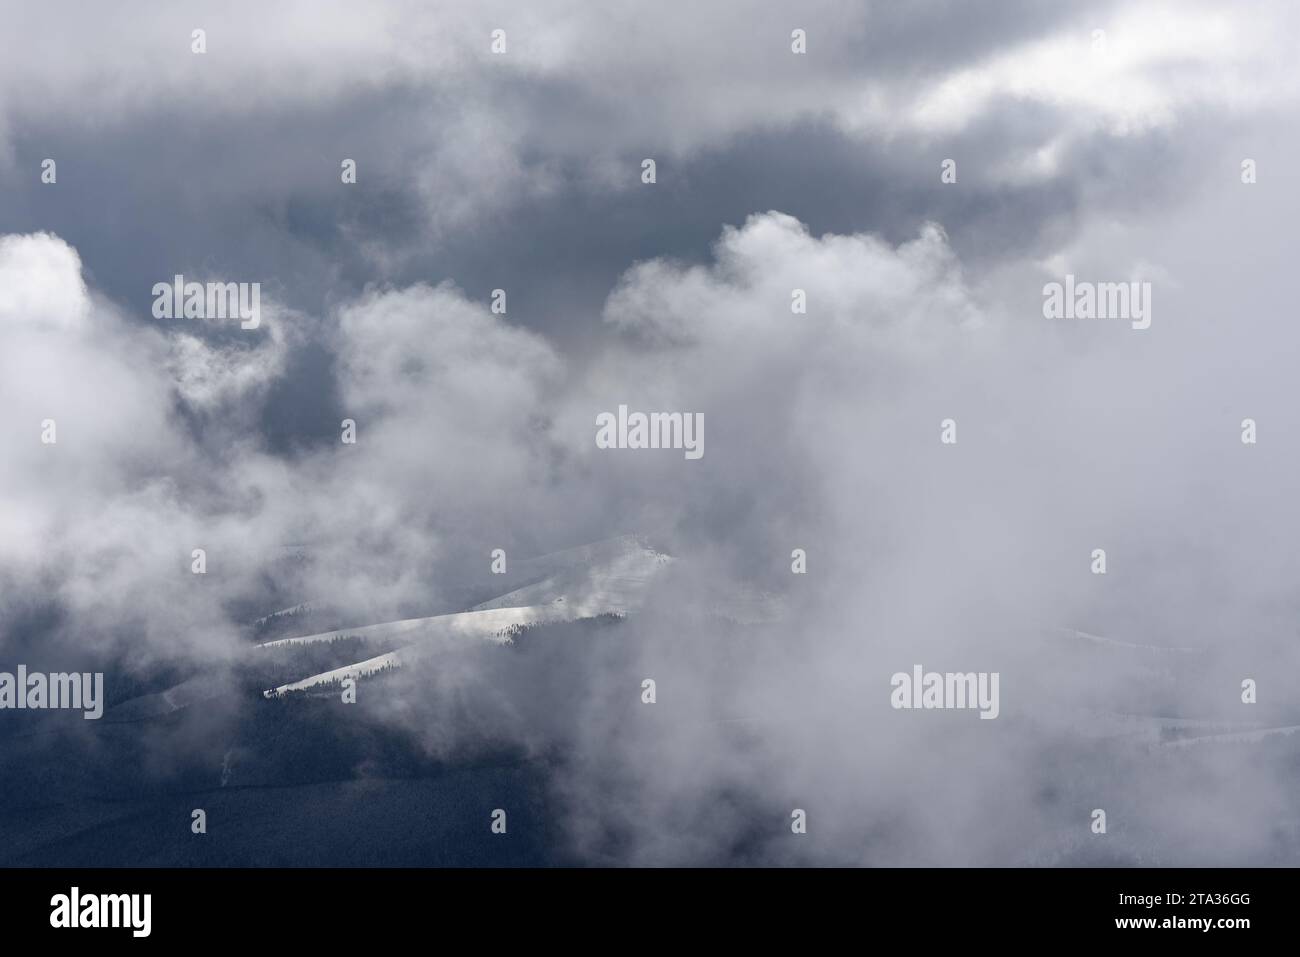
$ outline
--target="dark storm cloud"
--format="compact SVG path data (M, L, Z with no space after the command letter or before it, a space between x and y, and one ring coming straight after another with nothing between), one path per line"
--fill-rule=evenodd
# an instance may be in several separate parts
M674 116L673 103L700 63L659 78L643 62L629 87L602 90L579 60L571 76L498 75L478 65L474 85L412 82L397 73L392 83L320 99L308 88L272 87L265 98L205 100L199 79L182 80L176 104L150 90L141 106L112 101L105 117L35 111L26 97L15 97L7 129L12 160L0 213L9 231L53 230L76 245L95 284L132 310L144 310L151 284L169 271L205 270L263 279L290 307L319 313L329 297L379 277L397 283L452 278L474 296L484 295L509 275L526 321L562 337L590 335L594 308L628 262L663 254L702 258L720 223L737 223L755 209L783 208L825 231L873 230L897 241L926 219L941 219L963 251L963 221L996 207L1002 229L970 225L980 235L1029 236L1070 195L1049 183L962 197L959 204L932 189L943 148L845 135L812 104L778 104L769 114L748 106L749 124L728 121L711 130L697 116ZM844 88L900 73L928 78L976 61L991 50L1039 34L1060 14L1047 4L998 5L991 13L937 3L930 11L829 5L809 10L807 27L826 50L791 74L788 54L776 59L759 41L767 30L720 16L697 23L690 42L753 77L784 69L767 84L817 90L822 75ZM990 128L967 132L955 144L972 175L1000 152L1021 150L1026 142L999 117ZM463 202L456 175L435 179L431 195L425 176L447 164L494 167L497 154L507 157L498 182L470 183L473 207L442 226L445 208ZM641 156L657 154L665 169L657 192L634 189ZM60 190L44 190L31 172L46 155L62 159ZM185 22L203 20L218 37L224 8L187 10ZM340 189L339 161L354 158L361 172L357 189ZM501 118L495 126L464 122L477 110ZM593 176L593 164L613 164L615 183ZM664 132L686 139L663 156ZM516 181L546 178L540 195ZM785 21L765 12L762 28ZM770 38L783 51L787 30ZM724 104L732 93L723 86L714 93ZM645 109L664 111L647 123Z

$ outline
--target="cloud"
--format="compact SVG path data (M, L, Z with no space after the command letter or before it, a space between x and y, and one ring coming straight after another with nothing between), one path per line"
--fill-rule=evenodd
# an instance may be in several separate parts
M1281 38L1294 11L1284 5L1265 4L1250 17L1228 15L1216 4L1147 3L1123 9L1099 10L1075 15L1048 35L1035 37L933 77L916 92L902 92L906 101L873 98L853 124L867 131L900 122L927 134L952 134L1010 101L1050 105L1065 122L1081 129L1100 124L1117 136L1136 135L1151 127L1173 125L1196 109L1212 108L1251 111L1279 98L1293 99L1298 92Z
M0 239L0 321L9 324L30 324L67 329L79 328L86 320L89 310L88 294L80 273L80 263L75 251L60 239L47 233L33 236L6 236Z
M483 513L511 499L526 510L528 488L547 479L549 401L559 381L562 363L548 345L447 285L367 292L334 312L337 391L360 433L356 447L334 442L287 459L273 455L256 432L259 413L301 342L305 318L266 300L261 328L248 332L214 320L169 320L149 326L126 321L112 304L88 292L76 251L55 236L41 234L0 238L0 275L5 281L1 399L8 408L5 531L0 567L26 590L65 607L68 634L80 634L86 645L123 640L123 631L137 627L156 653L185 654L189 644L230 654L242 622L225 610L266 594L259 579L280 547L314 540L312 555L280 587L304 589L295 598L331 594L359 620L392 613L406 602L438 601L430 580L445 529L458 525L458 508ZM207 589L194 585L188 569L194 547L208 552ZM46 420L54 421L54 443L40 441ZM511 509L497 510L507 526Z
M706 341L713 344L762 341L791 328L795 290L801 290L812 306L804 306L823 321L807 320L804 327L840 335L853 328L869 335L877 350L889 343L913 345L935 330L978 323L979 315L962 284L960 269L940 226L928 223L918 238L896 249L870 235L812 237L805 226L787 214L752 215L742 227L726 227L714 250L715 266L677 266L660 259L639 264L627 272L605 306L604 320L621 329L674 343Z
M309 124L335 158L365 154L361 181L412 191L420 199L424 226L442 243L523 202L538 201L573 186L586 196L636 189L639 159L656 155L669 171L756 132L787 131L822 121L856 142L917 137L935 143L1008 114L1048 109L1052 123L1038 134L1039 167L1054 168L1054 156L1092 135L1130 135L1184 121L1201 109L1247 110L1296 95L1281 39L1291 13L1284 4L1262 4L1256 16L1228 16L1214 4L1147 4L1126 11L1105 2L1067 11L1028 4L1001 4L997 10L956 14L947 3L923 4L906 12L823 1L790 13L739 2L722 5L706 16L648 18L634 2L579 16L563 2L531 6L430 4L393 0L359 9L349 3L291 4L273 11L242 3L159 10L149 5L129 35L111 29L104 12L86 6L73 23L56 11L31 11L23 30L42 42L12 45L0 62L0 127L25 140L35 131L48 150L53 131L130 128L164 114L170 126L188 129L195 116L213 116L221 129L259 119ZM226 168L216 182L261 195L277 168L249 159L244 170ZM807 55L790 53L790 32L797 26L810 36ZM1007 141L1004 180L1014 176L1019 146ZM491 30L507 30L507 53L491 54ZM208 53L192 54L190 33L207 30ZM1092 30L1106 29L1107 53L1093 54ZM370 156L376 135L390 146ZM340 128L341 114L354 118L351 132Z
M33 8L0 59L0 125L8 178L0 212L27 233L0 237L1 609L9 650L207 663L238 653L248 618L305 599L326 599L349 625L452 609L497 546L522 556L628 531L644 531L681 559L612 642L437 663L394 684L386 715L442 755L455 749L447 702L471 690L492 707L479 728L564 760L553 784L580 859L641 862L994 863L1090 859L1070 836L1093 802L1113 801L1132 830L1120 854L1194 861L1268 854L1270 825L1236 812L1285 806L1292 784L1266 764L1192 749L1176 761L1104 742L1087 708L1235 719L1238 676L1268 674L1269 719L1287 716L1297 564L1289 540L1294 333L1284 308L1296 194L1286 116L1295 99L1289 6L1265 2L1232 17L1207 4L1059 7L1010 2L989 10L820 3L791 12L729 3L683 20L624 3L600 8L387 4L154 8L124 35L91 6L72 24L59 9ZM889 675L920 661L928 668L1002 671L1003 715L993 723L896 712L886 706ZM177 272L264 281L262 329L150 319L146 290ZM1153 328L1045 322L1039 290L1062 273L1155 283ZM595 416L618 407L704 414L705 457L596 449ZM1203 652L1175 681L1146 659L1075 655L1043 637L1056 624ZM784 608L779 621L719 622L718 609ZM810 810L809 840L790 845L788 812ZM1243 416L1259 418L1263 443L1246 450L1237 433ZM1086 559L1104 545L1114 571L1099 580ZM654 188L636 178L641 156L660 159ZM59 184L40 184L36 164L57 155ZM660 705L638 704L643 677L659 680ZM1242 157L1260 159L1258 185L1237 180ZM809 30L809 55L789 53L792 27ZM359 159L356 188L337 178L343 156ZM942 157L958 159L959 183L938 182ZM495 26L509 32L507 56L487 51ZM808 551L809 575L790 574L791 549ZM208 54L189 53L189 31L208 30ZM487 307L495 287L509 291L507 316ZM958 445L937 441L945 418L957 420ZM189 574L196 547L208 552L208 575ZM340 419L357 421L357 444L340 442ZM58 444L39 442L44 419L57 421ZM562 688L562 707L536 704L548 687ZM1234 797L1232 779L1250 780L1253 799Z
M164 374L166 350L160 335L128 325L110 304L88 293L76 251L55 236L38 234L0 238L0 274L5 275L6 301L0 332L4 345L0 359L0 401L8 411L6 425L4 540L0 548L0 569L18 595L66 606L71 634L81 629L85 644L124 642L126 623L138 624L148 636L168 632L179 618L201 630L222 619L215 605L196 597L187 613L168 609L158 583L177 579L189 553L185 532L196 521L177 502L176 487L201 467L174 417L174 393Z
M609 298L604 317L631 339L627 350L609 355L587 385L589 408L626 400L636 407L704 409L710 446L697 472L667 458L597 472L673 530L675 549L693 559L637 623L633 658L592 682L579 740L577 767L563 783L582 854L647 864L742 860L897 864L1080 861L1099 850L1070 838L1093 805L1121 806L1133 830L1118 855L1175 855L1205 809L1166 818L1119 785L1135 753L1116 741L1098 751L1106 711L1241 719L1235 676L1262 668L1286 673L1295 654L1277 647L1276 601L1293 590L1297 563L1260 543L1257 521L1287 508L1280 487L1252 484L1268 501L1228 503L1241 449L1232 420L1215 439L1203 437L1216 416L1176 367L1207 359L1178 329L1207 315L1165 281L1163 347L1123 330L1052 325L989 288L973 289L936 227L895 248L870 236L812 236L789 216L768 212L724 232L707 267L652 261L631 267ZM937 669L1001 672L1004 710L992 733L953 714L932 722L884 706L889 676L918 662ZM1053 636L1052 626L1082 624L1156 645L1187 643L1202 650L1173 683L1130 654L1080 654ZM1251 770L1248 756L1200 750L1189 767L1157 762L1143 785L1159 791L1185 772L1224 801L1234 773L1248 775L1266 803L1287 793L1285 776ZM786 598L785 617L732 634L709 618L710 599L759 581ZM606 687L654 676L670 713L652 719L611 700ZM1098 544L1136 563L1104 580L1090 574L1087 558ZM791 845L786 819L792 807L815 808L819 832ZM1268 846L1264 830L1241 825L1233 837L1239 848ZM809 577L789 575L789 556L795 546L808 552ZM789 289L807 287L809 314L791 315ZM939 424L948 415L957 421L959 444L940 445ZM1052 752L1068 754L1074 774L1058 773ZM1025 289L1041 284L1027 263L1019 265ZM1092 247L1125 261L1113 238ZM1184 859L1223 860L1203 845ZM1275 565L1261 573L1261 547Z
M476 689L491 703L478 732L521 737L529 749L564 745L571 758L555 783L571 841L584 858L642 862L703 862L734 854L738 841L749 860L839 862L1002 861L1011 836L1038 854L1069 855L1060 811L1033 796L1008 804L1004 782L1031 769L1044 789L1057 785L1043 748L1065 747L1087 766L1087 747L1041 709L1053 702L1075 709L1120 696L1143 675L1130 668L1085 661L1066 675L1043 639L1045 624L1088 624L1156 585L1149 576L1100 599L1079 562L1097 539L1119 556L1173 554L1181 546L1169 523L1126 530L1122 525L1190 488L1179 431L1151 446L1141 421L1113 417L1127 391L1092 406L1071 399L1137 340L1093 338L1072 356L1070 332L1028 322L970 283L938 226L896 246L868 234L813 236L796 218L773 211L724 229L704 267L661 260L633 264L609 294L603 317L616 335L578 369L538 337L448 284L374 289L342 301L327 318L339 401L355 415L359 439L278 457L252 438L223 445L217 456L186 426L182 414L198 411L247 422L244 405L264 400L294 336L259 329L267 338L250 353L228 352L220 337L174 347L194 334L128 323L86 289L75 252L52 236L6 237L0 271L23 278L14 302L42 304L35 323L9 314L5 345L16 345L41 376L22 378L18 363L3 380L28 436L6 463L15 506L7 514L2 569L13 594L45 593L67 616L61 631L86 647L128 648L138 660L180 655L202 661L231 655L241 641L232 609L270 600L262 573L273 569L285 597L328 596L359 623L434 609L446 597L439 571L463 568L494 546L647 525L682 559L626 628L629 639L556 677L568 686L571 707L537 717L520 733L514 683L493 689L497 666L463 661L448 665L438 687ZM929 668L1002 671L1005 699L996 734L950 721L923 722L887 708L888 676L919 661ZM622 403L704 413L707 455L700 460L594 449L594 414ZM1062 435L1144 460L1151 498L1097 472L1078 473L1077 455ZM421 671L392 686L388 717L440 751L456 745L423 725ZM817 830L805 845L748 836L756 813L774 820L810 804ZM742 627L717 622L748 591L780 596L781 618ZM650 725L618 703L646 675L658 680L666 719ZM61 442L40 447L35 407L46 401L58 407ZM280 356L255 377L238 375L237 355ZM190 547L206 547L210 572L201 582L187 570ZM936 440L945 415L956 415L962 437L954 449ZM806 548L813 575L789 575L790 549ZM300 560L287 566L268 560L284 544L301 542ZM1140 812L1146 838L1161 845L1164 828ZM790 311L792 287L808 292L808 313ZM861 820L893 822L886 834L860 831ZM212 375L221 389L191 387Z

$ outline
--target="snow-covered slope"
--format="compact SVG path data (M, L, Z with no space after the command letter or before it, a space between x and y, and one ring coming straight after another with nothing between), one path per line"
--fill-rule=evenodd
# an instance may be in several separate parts
M653 576L671 559L628 535L516 563L511 580L528 582L464 612L387 622L265 642L261 647L270 648L320 643L346 638L359 638L368 643L403 643L400 648L354 664L313 675L264 692L267 697L329 684L346 677L361 677L402 663L403 657L446 639L478 639L508 643L519 629L538 624L572 621L604 615L625 615L639 608Z
M544 622L568 620L574 617L566 603L561 599L549 604L524 607L495 608L381 623L265 642L257 647L271 648L327 642L343 638L357 638L370 642L398 639L409 641L439 637L476 638L505 641L519 628Z
M308 677L299 681L291 682L263 692L265 698L275 698L292 691L301 691L349 678L359 678L374 674L387 668L399 666L402 662L402 651L387 653L356 663Z
M589 617L602 614L626 614L639 608L650 580L671 559L630 537L621 538L572 549L521 564L536 568L540 577L526 585L474 606L474 611L538 605L559 602L567 605L569 618Z
M623 536L528 559L510 561L508 574L489 576L472 589L481 597L490 581L500 581L503 593L464 610L430 616L373 623L269 641L250 649L253 655L264 649L287 649L347 638L378 646L376 656L296 680L262 692L267 698L323 686L347 677L360 678L410 660L416 654L436 653L442 641L471 639L507 644L518 631L529 626L610 615L623 616L638 609L656 572L672 559L633 536ZM173 712L197 701L230 693L235 688L210 674L184 682L165 691L132 699L111 710L126 720ZM320 609L337 616L340 610L327 601L308 601L276 611L252 623L254 627L293 620L298 615L310 616Z

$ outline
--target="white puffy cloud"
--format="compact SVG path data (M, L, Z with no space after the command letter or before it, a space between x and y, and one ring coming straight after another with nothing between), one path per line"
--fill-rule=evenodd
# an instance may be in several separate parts
M507 524L513 509L526 519L529 486L546 481L550 397L560 379L560 359L538 336L510 324L448 285L366 293L334 314L340 400L358 422L358 445L337 444L282 460L268 453L257 432L257 413L297 341L302 318L265 301L260 329L231 331L187 319L147 325L122 319L112 305L88 293L76 251L55 236L41 234L0 238L0 275L7 281L0 321L0 402L6 408L0 576L31 600L52 602L68 616L65 632L88 647L136 643L137 662L168 655L224 656L235 649L240 621L229 616L228 603L256 596L281 546L308 542L303 560L277 569L278 584L297 599L328 595L362 621L391 615L405 603L438 600L431 577L448 529L463 534L467 516L494 514ZM208 572L203 578L189 574L192 549L206 549ZM41 444L42 422L54 420L56 443ZM195 434L182 412L206 416Z
M1154 127L1169 127L1206 107L1244 111L1272 108L1300 93L1291 65L1289 37L1294 32L1295 9L1289 4L1262 3L1245 15L1213 3L1148 2L1074 14L1050 34L991 51L987 56L929 77L914 90L901 86L882 96L864 98L862 109L845 111L845 125L868 132L893 126L933 135L950 135L970 125L1008 101L1051 107L1064 126L1078 133L1100 125L1116 136L1135 135Z
M88 292L80 274L80 261L74 249L53 235L42 233L30 236L7 235L0 238L0 321L9 327L29 325L73 330L86 322L90 309Z
M951 328L977 324L980 318L962 283L960 268L939 225L927 224L918 238L895 249L876 237L865 235L812 237L803 223L784 213L753 214L742 227L725 227L714 249L714 265L686 267L657 259L641 263L627 271L605 307L605 320L616 327L675 344L704 341L739 345L789 333L798 325L824 334L867 336L875 349L915 346ZM796 319L791 309L796 289L806 294L808 318Z
M203 645L209 630L222 621L215 595L197 595L183 612L169 593L187 567L191 543L200 539L197 509L184 507L177 489L202 468L173 414L176 395L164 371L167 353L161 336L125 321L111 305L88 294L77 252L56 236L39 234L0 237L0 267L6 300L0 325L0 406L5 407L4 436L6 451L0 471L5 490L0 533L0 575L30 603L50 602L68 614L68 627L90 644L123 642L138 628L148 639L164 636L178 648ZM172 629L181 618L194 627L176 633ZM150 656L150 639L140 649L142 659Z
M1265 471L1243 455L1230 409L1242 398L1288 427L1294 418L1274 387L1287 380L1287 361L1258 356L1258 340L1244 335L1223 358L1221 308L1188 295L1207 252L1203 242L1170 259L1156 279L1158 311L1150 336L1120 323L1052 323L1040 314L1042 272L1031 263L1005 263L1009 274L972 286L936 227L896 247L869 236L812 236L793 218L771 212L724 231L707 266L652 261L631 267L606 303L605 318L628 339L596 363L563 421L565 434L587 427L592 412L626 401L635 409L704 411L707 451L699 463L662 453L591 452L590 468L612 503L661 522L695 560L690 577L667 584L637 628L636 674L653 674L673 694L675 724L665 730L591 703L580 771L565 786L584 853L600 854L602 831L583 822L612 817L633 838L632 860L649 864L710 861L749 832L719 795L742 793L778 809L813 804L822 830L792 852L772 839L772 859L885 863L1009 861L1008 840L1044 861L1075 853L1066 821L1034 789L1061 786L1041 749L1062 748L1086 775L1114 783L1082 742L1098 727L1090 709L1166 708L1175 713L1232 715L1233 695L1205 689L1228 661L1273 661L1272 669L1291 669L1295 654L1273 646L1277 602L1293 592L1298 562L1264 531L1268 516L1287 513L1290 449L1273 447ZM1001 672L1003 711L995 734L955 720L916 721L886 705L889 676L918 662L928 668ZM1140 643L1204 648L1199 680L1154 684L1134 662L1106 655L1074 657L1049 635L1052 626L1084 627ZM788 615L729 640L693 615L749 575L786 594ZM1193 818L1137 807L1143 839L1166 848ZM1100 231L1098 268L1129 269L1134 241ZM1126 563L1105 580L1089 573L1090 550L1102 546ZM1231 777L1206 756L1190 772L1215 790ZM681 808L713 808L708 820L682 832ZM1283 776L1256 778L1271 801L1288 792ZM793 547L808 550L809 576L789 575ZM1237 847L1265 846L1263 830L1242 825ZM808 315L789 312L793 286L808 289ZM958 445L940 444L940 421L957 420ZM896 839L864 833L865 822L889 820ZM1211 395L1196 383L1207 366L1219 370ZM1247 351L1255 355L1249 374L1228 371ZM1232 256L1227 236L1212 243L1216 256ZM1007 795L1010 780L1031 781L1024 794ZM1294 338L1269 321L1269 342ZM1246 479L1254 499L1232 491Z
M299 337L295 327L298 317L273 305L263 313L265 324L254 342L228 341L211 335L213 330L193 330L186 327L191 320L177 320L178 325L169 337L168 372L182 400L194 408L210 410L222 405L233 414L241 402L250 409L252 399L284 373L292 342ZM226 320L197 320L206 324Z

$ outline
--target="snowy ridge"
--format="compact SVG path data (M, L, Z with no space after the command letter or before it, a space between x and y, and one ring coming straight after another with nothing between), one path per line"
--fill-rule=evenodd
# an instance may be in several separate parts
M399 666L401 662L401 650L384 654L360 662L322 673L295 682L291 682L263 692L264 697L270 699L280 697L289 692L305 690L349 678L356 679L377 673L387 668Z
M352 628L345 628L304 636L272 640L256 646L260 648L270 648L326 642L344 638L356 638L366 641L380 641L399 637L411 639L438 637L465 637L507 641L512 633L522 627L545 622L567 620L573 617L561 598L546 605L484 609L382 623Z
M349 677L357 678L402 665L403 658L419 648L442 639L480 639L505 644L520 630L533 625L573 621L607 615L622 617L640 607L652 578L672 557L648 547L631 535L570 549L517 563L513 581L536 579L465 611L340 629L305 636L272 640L257 647L270 648L315 644L345 638L358 638L365 642L403 640L403 647L369 659L314 675L262 692L267 699L324 685Z
M592 553L592 545L560 553L559 570L536 581L474 606L473 611L537 605L543 602L564 602L570 607L570 617L591 617L602 614L634 612L640 605L650 580L659 569L672 559L668 556L624 539L616 539L615 543L625 548L607 557Z
M256 619L251 623L255 626L265 625L279 618L317 610L320 606L319 602L307 601L268 614Z

